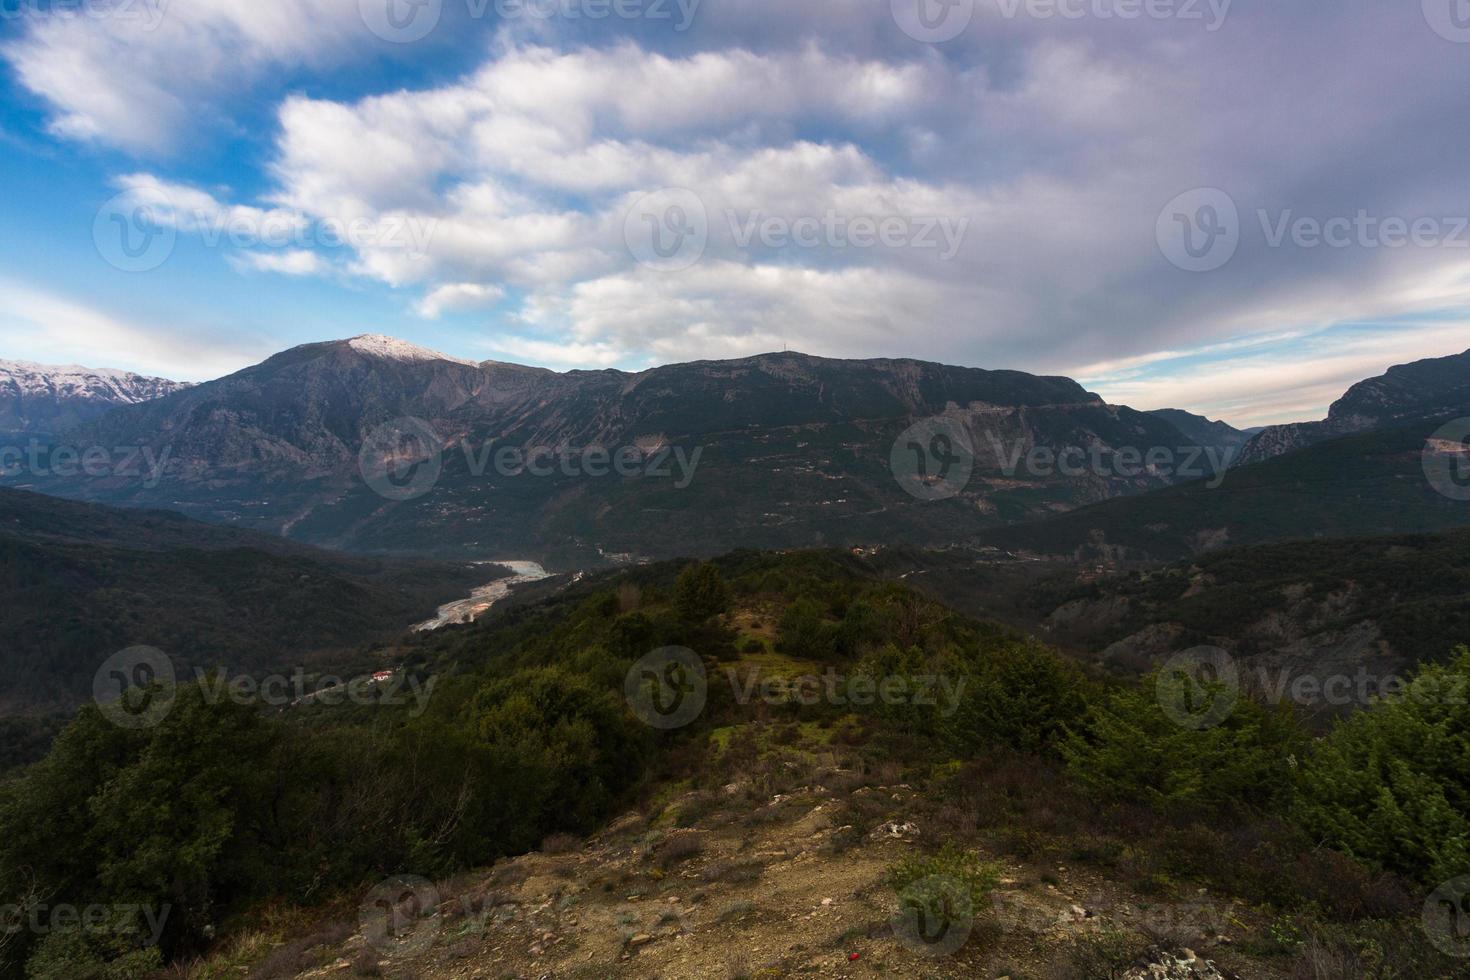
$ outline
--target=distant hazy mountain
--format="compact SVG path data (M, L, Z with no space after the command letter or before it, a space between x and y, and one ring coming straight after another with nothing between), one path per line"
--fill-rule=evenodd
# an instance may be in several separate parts
M90 696L93 672L111 654L140 643L162 649L183 669L225 667L232 671L287 670L321 657L351 657L362 644L395 637L445 603L492 579L496 572L461 564L377 559L331 553L268 535L198 523L170 512L117 509L0 488L0 627L8 639L0 648L0 714L40 707L68 707Z
M1197 444L1204 446L1213 446L1223 450L1229 450L1233 458L1250 438L1250 432L1237 429L1227 423L1177 409L1159 409L1147 413L1170 423Z
M16 361L0 360L0 433L57 433L94 419L114 407L147 401L189 387L182 383L110 369L95 369L76 366L52 366Z
M71 441L109 446L142 445L170 454L167 475L156 487L134 478L17 481L50 492L110 502L172 507L202 518L281 532L304 541L363 549L502 557L705 554L740 546L779 547L900 540L939 545L987 527L1168 484L1173 473L1112 471L1069 476L1014 463L1033 448L1099 450L1192 447L1193 441L1165 418L1107 404L1072 380L900 360L836 361L793 353L665 366L634 374L611 370L560 372L491 362L471 363L381 336L299 346L231 376L110 414L68 435ZM386 499L364 482L358 462L365 443L380 454L383 426L407 416L425 421L442 455L433 491L410 500ZM919 500L904 491L889 468L897 438L913 424L944 415L947 443L922 432L899 443L898 456L959 440L973 449L974 473L953 500ZM579 452L589 447L642 452L635 473L605 475L504 473L494 461L497 450ZM423 456L422 433L403 454Z
M1461 354L1419 361L1390 368L1384 375L1358 383L1330 407L1328 418L1322 421L1270 426L1254 436L1243 450L1240 461L1242 465L1261 461L1344 435L1389 428L1416 420L1470 415L1470 351Z

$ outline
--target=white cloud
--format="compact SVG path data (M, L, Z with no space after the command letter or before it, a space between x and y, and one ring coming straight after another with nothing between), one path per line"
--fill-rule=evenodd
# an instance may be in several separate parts
M317 253L305 250L291 250L280 252L247 252L239 254L234 260L242 266L256 271L274 273L295 277L318 275L325 273L330 267Z
M15 282L0 280L0 327L6 337L6 356L46 363L80 363L95 367L112 367L183 381L204 381L233 372L261 360L275 352L271 343L263 337L247 340L192 333L184 327L169 328L134 322L73 300Z
M101 13L80 14L63 8L46 14L38 5L23 18L19 36L0 48L22 84L52 106L52 131L69 138L98 141L141 153L174 149L181 135L216 103L233 98L274 67L329 62L370 40L352 0L138 0Z
M573 347L637 352L659 363L708 357L739 357L786 348L827 356L941 356L942 335L913 332L912 323L941 318L946 307L984 301L985 290L973 286L939 291L923 279L887 269L818 270L727 262L702 263L683 275L669 276L641 269L576 284L568 295L552 289L532 297L524 311L524 324L549 332L563 332Z
M558 369L601 368L613 367L626 362L629 353L606 344L572 344L501 334L485 340L478 345L488 351L521 361Z
M1379 375L1395 364L1458 353L1470 346L1470 319L1449 322L1390 327L1355 333L1340 330L1323 332L1318 342L1305 345L1295 338L1261 338L1247 349L1212 357L1209 361L1170 365L1147 377L1113 376L1089 377L1086 384L1113 402L1144 410L1179 406L1244 427L1323 418L1327 407L1356 382Z
M118 178L115 183L123 190L129 204L146 207L156 222L199 235L210 246L228 243L244 245L261 244L283 246L302 236L310 223L308 216L281 208L266 209L243 205L222 203L209 193L181 183L162 180L152 174L136 173Z
M416 307L420 316L429 319L437 319L444 311L457 312L487 308L496 304L504 297L505 291L499 286L469 283L456 283L437 287L427 294Z
M1424 120L1454 118L1470 62L1426 27L1414 4L1301 12L1285 4L1233 11L1226 29L1209 34L1200 23L1004 18L994 3L980 3L972 28L941 51L902 36L884 3L747 1L704 6L679 45L609 22L591 47L567 43L573 27L557 22L498 34L477 68L452 82L349 99L295 93L282 101L267 191L252 202L147 173L124 179L138 193L167 196L198 216L179 226L201 236L229 222L359 222L369 230L342 263L243 256L245 266L306 275L343 270L411 292L419 315L495 307L499 351L551 363L597 365L749 353L785 345L833 355L902 354L1052 372L1089 364L1111 397L1239 414L1250 399L1264 412L1309 411L1347 373L1377 362L1378 353L1333 357L1306 343L1276 347L1277 363L1253 361L1253 337L1266 333L1300 339L1352 318L1393 318L1470 306L1470 267L1459 250L1267 249L1256 230L1225 269L1201 276L1170 267L1154 237L1163 203L1191 187L1225 187L1249 224L1257 207L1329 217L1368 208L1407 217L1465 212L1455 161L1470 151L1470 135L1442 126L1425 145ZM361 43L354 1L198 0L146 40L118 27L34 20L6 50L23 83L50 100L61 132L134 146L165 145L187 121L281 66L334 64ZM733 220L819 218L829 211L849 217L900 216L968 221L960 252L949 262L921 249L741 246ZM666 186L696 190L710 222L703 260L678 275L637 265L624 238L624 216L642 194ZM1151 371L1182 350L1229 366L1175 387L1160 386ZM385 241L385 229L411 221L425 232L416 248ZM1292 373L1306 359L1324 370Z

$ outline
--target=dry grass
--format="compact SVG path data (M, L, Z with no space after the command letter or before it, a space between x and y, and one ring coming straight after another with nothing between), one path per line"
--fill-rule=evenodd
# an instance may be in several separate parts
M705 867L701 873L700 878L707 883L743 884L758 881L764 872L765 866L762 862L755 860L744 860L740 861L717 861Z
M704 846L700 833L685 831L671 834L651 849L649 853L649 859L662 870L666 871L678 864L696 857L703 852Z
M289 980L304 972L317 968L335 957L337 947L356 932L355 927L345 923L337 923L322 928L303 937L291 941L275 949L250 970L251 980Z

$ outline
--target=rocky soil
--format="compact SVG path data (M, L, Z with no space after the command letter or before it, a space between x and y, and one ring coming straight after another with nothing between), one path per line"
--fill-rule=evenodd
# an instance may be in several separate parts
M1140 950L1105 976L1129 980L1207 980L1276 976L1243 961L1231 947L1244 911L1205 894L1187 902L1161 902L1126 893L1095 872L1063 866L1035 867L1007 859L989 906L952 925L969 936L958 952L937 956L896 917L897 897L885 881L888 867L921 849L927 828L904 818L916 801L908 786L863 786L846 796L819 784L763 800L750 800L750 786L727 786L731 807L684 829L631 812L591 840L501 862L485 872L435 884L411 880L390 883L365 902L357 931L339 945L316 952L321 965L296 975L311 978L387 977L420 980L509 980L513 978L686 978L871 977L1092 979L1075 951L1092 936L1100 947ZM860 836L840 818L854 802L895 816ZM678 813L684 800L674 800L662 813Z

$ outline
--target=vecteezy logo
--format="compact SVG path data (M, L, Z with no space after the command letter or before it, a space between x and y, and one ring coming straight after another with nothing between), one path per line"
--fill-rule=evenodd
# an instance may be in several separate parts
M418 498L431 491L442 473L442 442L432 425L422 419L405 417L390 421L374 429L363 442L359 455L359 469L366 484L385 499L401 502Z
M975 0L891 0L892 16L899 27L909 36L918 41L928 43L942 43L956 38L967 29L974 15Z
M900 943L910 950L924 956L938 957L953 954L966 944L974 925L975 911L969 889L959 880L949 875L933 875L912 883L901 892L897 909L891 920L893 933Z
M172 662L162 650L147 646L133 646L112 655L99 668L94 676L93 697L104 717L119 727L130 729L142 729L156 726L169 714L176 699L175 674Z
M1203 730L1217 726L1226 720L1234 710L1240 695L1240 682L1238 670L1231 655L1219 647L1200 646L1175 655L1164 664L1157 675L1156 692L1159 703L1168 717L1181 727L1193 730Z
M707 213L703 200L692 190L681 188L665 188L644 195L636 201L625 216L624 237L630 253L641 264L661 272L678 272L690 268L700 260L707 246L709 230Z
M1443 884L1430 895L1423 908L1422 925L1431 942L1442 952L1454 958L1470 958L1470 876L1462 876Z
M442 925L436 914L440 901L439 892L429 880L417 876L401 875L387 879L374 888L365 899L359 909L359 922L362 934L368 945L379 952L410 956L424 952L434 941Z
M119 270L132 273L151 271L161 266L171 255L176 244L177 230L170 220L172 208L161 192L155 191L146 199L137 192L129 190L114 196L100 208L94 220L93 231L94 244L103 259Z
M1470 43L1470 0L1422 0L1422 7L1425 18L1431 28L1443 38L1458 43Z
M1180 269L1193 272L1207 272L1221 268L1232 259L1239 246L1241 231L1238 209L1233 199L1224 191L1213 188L1201 188L1184 193L1173 199L1160 213L1156 226L1156 237L1159 248L1167 260Z
M707 674L702 660L695 652L683 647L665 647L644 656L635 663L626 676L624 690L629 704L636 716L654 729L668 730L684 727L700 716L706 704L708 689Z
M1460 418L1444 425L1429 437L1422 454L1422 467L1430 485L1444 497L1458 501L1470 501L1470 444L1470 418Z
M411 43L421 40L434 30L441 18L443 0L358 0L360 17L371 32L384 40L394 43Z
M900 434L893 444L890 455L890 468L899 485L912 496L920 500L933 501L952 498L960 494L969 483L974 464L974 450L969 436L962 422L949 417L938 416L918 422Z

